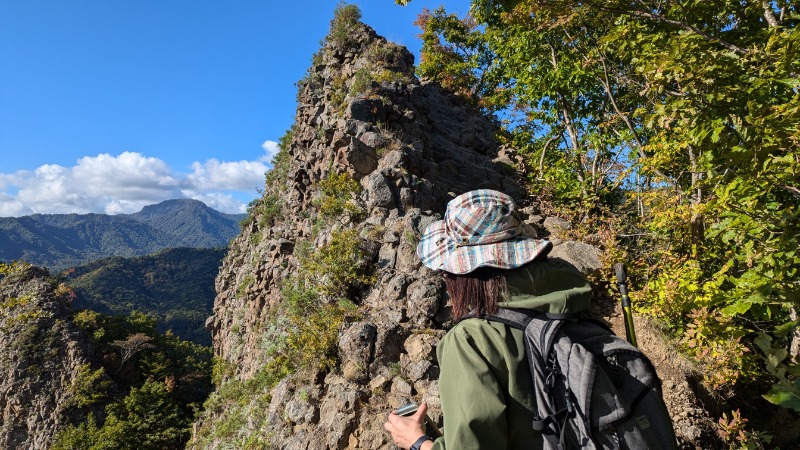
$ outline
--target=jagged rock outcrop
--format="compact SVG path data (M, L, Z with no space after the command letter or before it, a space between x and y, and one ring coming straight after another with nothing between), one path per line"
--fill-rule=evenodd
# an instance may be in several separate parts
M44 269L23 265L12 268L6 266L5 273L0 274L0 381L0 449L48 449L54 435L68 423L68 419L74 412L74 389L81 366L88 363L87 342L73 326L69 319L68 290L55 284Z
M475 188L492 188L511 194L523 207L529 203L516 171L513 151L502 148L496 139L497 125L456 96L431 83L422 83L413 75L413 57L406 49L387 41L360 22L337 23L335 18L326 43L299 88L296 122L268 180L261 203L253 207L249 222L233 242L218 277L214 315L206 322L212 331L218 378L223 380L207 403L204 415L196 424L189 448L394 449L382 427L387 412L411 399L428 402L433 420L439 420L438 375L434 350L450 319L441 277L421 265L414 250L425 226L441 217L448 199ZM313 268L343 253L338 237L348 229L357 237L360 258L353 259L344 295L331 295L332 274L314 277ZM588 272L600 269L599 251L583 244L565 242L556 248L556 254ZM317 319L317 312L334 308L343 296L356 305L343 314L326 316L318 325L335 326L335 340L301 328ZM299 305L308 320L297 320L298 288L316 280L321 286ZM527 208L530 228L545 232L558 224ZM310 354L311 344L328 343L330 360Z

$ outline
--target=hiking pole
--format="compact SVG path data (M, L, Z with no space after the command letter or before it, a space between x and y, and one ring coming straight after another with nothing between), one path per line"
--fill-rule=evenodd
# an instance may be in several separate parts
M614 266L622 301L622 307L627 339L634 346L638 347L636 340L630 299L628 295L627 284L627 276L625 266L623 263L618 263Z

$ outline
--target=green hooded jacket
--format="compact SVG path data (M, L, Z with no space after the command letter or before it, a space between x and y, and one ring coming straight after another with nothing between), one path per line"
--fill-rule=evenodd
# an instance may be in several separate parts
M473 450L486 449L510 450L540 448L543 444L542 435L532 429L535 407L531 378L525 355L523 332L500 323L477 318L463 320L449 330L436 348L440 370L439 385L444 423L443 436L435 440L433 449ZM588 309L591 298L591 288L582 275L573 266L558 260L541 259L505 273L508 290L499 306L507 308L534 309L555 313L580 312Z

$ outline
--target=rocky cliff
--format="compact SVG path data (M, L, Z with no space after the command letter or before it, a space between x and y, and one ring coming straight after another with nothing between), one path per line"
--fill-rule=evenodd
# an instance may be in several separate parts
M0 272L0 379L0 449L48 449L54 435L68 423L67 419L76 412L74 399L82 365L88 364L87 342L69 320L69 290L54 283L45 270L29 266L3 266Z
M449 322L444 286L436 274L421 266L414 249L424 227L441 216L449 198L475 188L492 188L511 194L523 207L530 229L544 231L544 218L536 215L517 174L513 152L503 149L496 140L497 126L459 98L431 83L420 82L413 74L413 57L406 49L386 41L367 26L339 11L324 45L299 88L296 123L284 139L260 203L253 207L247 225L233 243L218 277L214 314L206 323L212 329L218 386L194 428L189 448L394 449L382 427L387 411L410 400L427 401L434 419L440 421L435 346ZM587 272L599 268L599 251L585 244L572 242L556 246L553 254L572 261Z

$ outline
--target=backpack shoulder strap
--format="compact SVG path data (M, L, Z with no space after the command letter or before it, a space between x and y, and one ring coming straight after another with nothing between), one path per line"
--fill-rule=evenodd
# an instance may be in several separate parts
M515 328L523 330L530 328L528 334L530 338L538 335L539 339L530 339L536 348L537 352L541 355L549 355L557 332L565 321L577 319L583 317L583 313L548 313L536 310L526 309L520 309L498 308L497 312L493 315L482 317L485 319L503 323Z
M533 318L534 317L543 313L533 310L515 310L503 308L498 308L497 312L493 315L489 315L482 317L488 320L503 323L517 329L524 330Z
M504 323L515 328L524 329L532 319L537 318L549 320L568 320L577 319L583 317L583 313L549 313L531 309L522 309L498 308L497 312L493 315L482 316L482 318Z
M547 441L553 443L564 442L565 423L567 416L573 412L568 395L562 390L557 393L556 379L560 373L556 355L552 352L558 330L570 320L582 317L581 313L552 314L534 310L516 310L500 308L495 315L484 317L489 320L501 322L524 331L525 335L524 341L533 385L533 392L536 398L537 410L532 425L533 429L544 433ZM555 446L546 448L564 448ZM553 399L558 396L558 403Z

